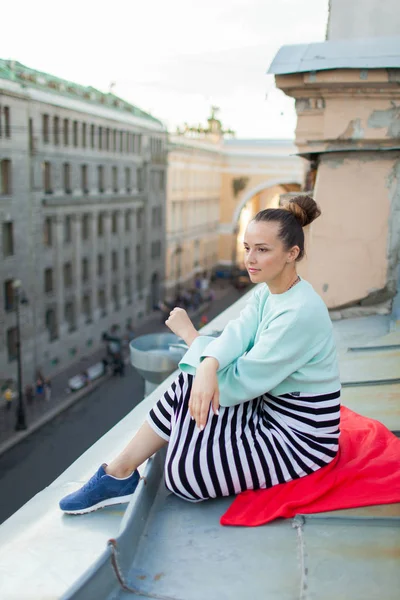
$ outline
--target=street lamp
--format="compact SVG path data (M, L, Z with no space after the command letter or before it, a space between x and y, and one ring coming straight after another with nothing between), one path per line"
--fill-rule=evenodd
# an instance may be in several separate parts
M21 280L14 280L12 285L14 292L14 299L16 310L16 337L17 359L17 372L18 394L18 402L16 414L16 419L15 430L23 430L27 429L25 410L22 391L22 371L21 348L20 323L20 303L27 302L24 297L21 298Z

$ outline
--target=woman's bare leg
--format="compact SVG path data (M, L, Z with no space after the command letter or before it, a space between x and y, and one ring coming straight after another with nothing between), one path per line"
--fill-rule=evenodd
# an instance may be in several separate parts
M127 477L142 464L145 460L149 458L168 443L165 439L159 436L150 426L146 421L144 423L133 438L125 448L105 469L107 474L120 478Z

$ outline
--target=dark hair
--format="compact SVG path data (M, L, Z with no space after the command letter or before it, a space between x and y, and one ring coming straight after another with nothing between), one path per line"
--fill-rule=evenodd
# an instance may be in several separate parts
M284 204L282 208L273 208L260 211L255 216L253 221L258 222L280 222L279 237L287 250L297 245L300 249L299 255L296 260L298 261L302 259L304 255L304 238L303 227L307 226L321 214L321 210L316 203L310 196L304 195L300 195L293 198Z

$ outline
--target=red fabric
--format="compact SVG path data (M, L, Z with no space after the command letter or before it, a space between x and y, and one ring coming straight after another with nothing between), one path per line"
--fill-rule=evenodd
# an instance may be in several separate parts
M400 440L380 422L360 415L342 406L341 411L341 434L339 440L339 452L332 462L310 475L263 490L245 492L237 496L229 508L221 518L221 525L256 526L267 523L279 517L289 518L299 514L306 514L371 505L395 503L400 501Z

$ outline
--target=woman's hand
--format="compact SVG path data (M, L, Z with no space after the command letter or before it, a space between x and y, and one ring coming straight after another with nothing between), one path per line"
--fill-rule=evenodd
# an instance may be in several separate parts
M184 309L176 307L170 312L168 319L164 322L170 329L174 333L179 337L183 339L188 346L190 346L194 339L199 335L188 315Z
M198 427L202 430L206 424L211 403L214 414L219 414L219 389L217 375L219 364L215 358L207 357L203 361L199 366L193 381L190 399L189 400L189 412L192 418L194 418Z

